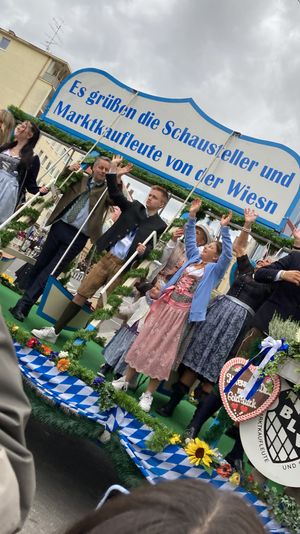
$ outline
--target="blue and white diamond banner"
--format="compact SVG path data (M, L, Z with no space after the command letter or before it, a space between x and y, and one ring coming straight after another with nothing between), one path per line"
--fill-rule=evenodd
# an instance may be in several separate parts
M215 472L210 476L202 467L195 467L191 465L186 454L182 448L177 445L170 445L160 453L155 453L147 449L146 442L152 432L150 428L139 421L129 413L118 407L105 412L99 412L98 393L80 379L58 370L54 363L33 349L23 347L15 342L15 349L21 371L24 378L37 393L50 403L60 406L63 410L89 418L103 426L110 432L118 430L121 444L145 477L151 484L156 484L164 480L174 480L187 477L203 479L218 488L236 492L254 506L258 515L269 532L281 534L288 532L277 525L275 521L270 518L267 506L255 496L242 488L231 484Z

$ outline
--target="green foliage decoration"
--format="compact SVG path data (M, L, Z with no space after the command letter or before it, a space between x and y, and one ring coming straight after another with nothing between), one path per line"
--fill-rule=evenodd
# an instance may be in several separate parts
M130 413L141 422L153 430L153 433L147 441L146 444L149 449L155 452L161 452L170 442L173 432L158 420L149 414L145 413L139 406L135 399L122 391L116 391L109 382L103 381L97 388L100 394L99 403L101 411L104 411L110 409L116 404L126 411Z

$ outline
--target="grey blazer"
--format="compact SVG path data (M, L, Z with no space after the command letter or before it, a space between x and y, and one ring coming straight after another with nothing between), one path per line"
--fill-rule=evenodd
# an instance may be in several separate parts
M0 313L0 448L4 449L7 457L14 472L18 483L20 499L16 509L16 517L21 511L21 526L25 519L32 504L35 492L35 472L33 459L32 455L26 446L25 435L25 429L31 410L29 402L24 392L20 371L18 366L14 348L8 331ZM1 516L0 519L0 532L4 532L1 528ZM7 488L7 492L11 491L11 488ZM15 493L11 492L11 499Z

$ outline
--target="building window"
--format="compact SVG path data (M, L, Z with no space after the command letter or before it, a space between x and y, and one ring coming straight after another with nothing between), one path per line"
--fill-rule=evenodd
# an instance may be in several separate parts
M45 154L41 160L42 167L43 166L45 165L47 160L48 160L48 158Z
M51 161L48 161L47 165L46 166L46 170L48 170L51 166L52 165Z
M10 41L11 40L5 37L1 36L0 37L0 49L5 50L8 48Z

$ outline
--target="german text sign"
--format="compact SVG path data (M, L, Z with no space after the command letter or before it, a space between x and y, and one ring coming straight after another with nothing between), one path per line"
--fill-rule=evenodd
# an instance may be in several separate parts
M257 210L259 221L277 230L281 230L300 197L299 186L299 155L287 147L270 141L264 141L238 134L208 117L192 99L166 99L138 92L126 86L105 72L95 69L83 69L72 74L64 80L55 93L46 112L42 118L74 135L99 142L101 146L121 154L134 163L165 178L190 189L196 185L199 193L208 198L241 213L246 206Z

